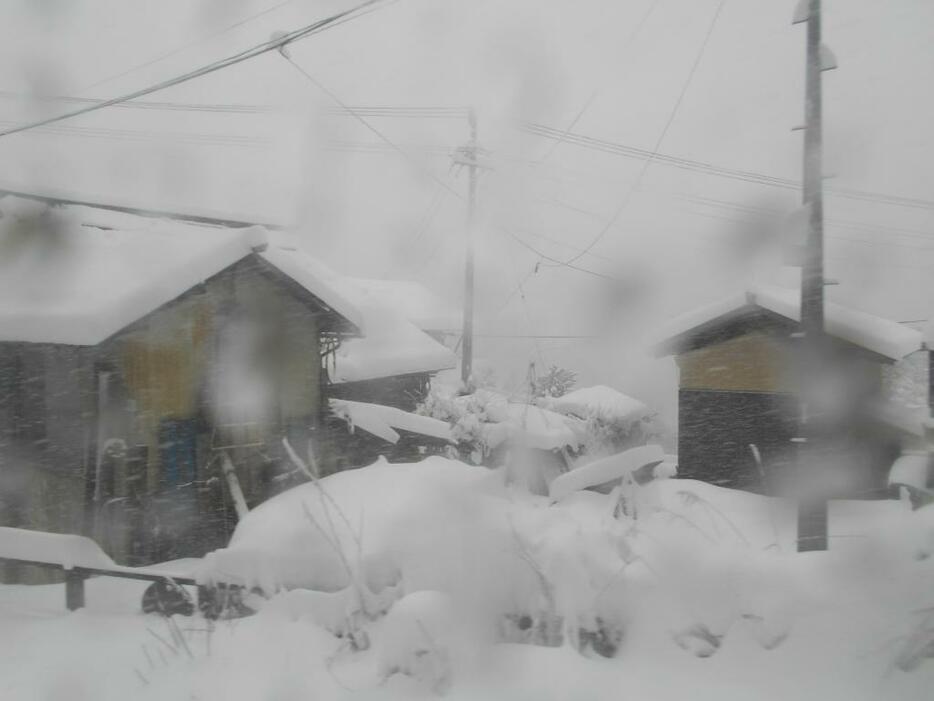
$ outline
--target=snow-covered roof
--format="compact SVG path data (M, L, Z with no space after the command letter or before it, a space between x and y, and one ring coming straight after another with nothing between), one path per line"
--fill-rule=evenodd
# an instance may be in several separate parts
M357 427L394 444L399 440L400 436L397 430L407 431L447 441L454 441L450 425L441 420L404 411L396 407L331 398L328 403L334 413L347 421L353 427Z
M330 380L335 383L357 382L399 375L434 372L455 367L457 363L456 355L447 347L436 341L400 315L387 308L373 305L362 309L363 322L361 326L364 335L343 341L335 354L333 365L329 370Z
M151 217L79 205L50 206L34 200L6 195L0 202L0 340L94 346L200 283L249 255L256 254L354 325L363 336L347 340L338 351L331 381L345 382L412 373L432 372L456 366L456 356L391 307L393 302L339 274L299 248L287 233L271 232L259 226L235 228Z
M677 352L678 340L709 327L721 317L746 309L760 308L796 322L800 322L800 290L768 286L756 286L742 294L734 295L715 303L695 310L678 317L659 330L656 347L663 353ZM898 360L924 347L924 337L921 332L893 321L855 310L830 302L825 302L825 328L829 334L893 360Z
M458 309L419 283L413 281L376 279L353 278L352 282L396 311L425 331L456 332L461 329L461 315Z
M343 290L359 312L359 326L363 336L345 340L336 352L333 366L329 371L330 380L335 383L356 382L398 375L435 372L456 367L458 358L451 350L422 331L412 318L407 316L404 309L397 309L390 298L385 298L378 289L362 284L358 280L348 278Z
M582 418L599 417L607 420L620 421L631 421L641 418L647 414L649 410L645 404L610 387L603 385L597 385L574 390L560 397L548 399L546 404L549 409L565 414L572 414Z
M270 245L259 253L260 257L285 274L357 327L362 330L364 322L362 311L354 300L355 291L348 279L332 270L310 255L292 244L277 242L278 236L270 236Z
M0 341L18 341L94 345L252 252L253 247L265 242L264 230L259 227L229 229L132 215L78 206L48 207L21 198L7 197L0 200ZM42 223L36 226L36 217L42 214Z

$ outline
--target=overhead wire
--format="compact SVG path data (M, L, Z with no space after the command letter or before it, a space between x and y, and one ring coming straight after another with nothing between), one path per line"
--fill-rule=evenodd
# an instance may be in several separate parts
M651 159L656 163L731 179L786 189L797 190L801 189L801 182L794 180L757 172L728 168L712 164L669 155L653 150L643 149L583 135L572 133L565 134L560 130L536 123L526 122L522 126L523 131L543 138L556 139L563 138L563 142L606 153L624 156L644 161ZM934 209L934 201L845 188L824 187L829 194L850 199L874 201L893 205L926 209Z
M676 101L658 138L653 149L653 153L660 149L679 110L705 52L726 0L719 0L715 11L703 39L702 43ZM607 223L589 243L581 251L570 258L561 262L562 266L572 264L598 244L616 223L623 212L627 207L654 159L654 155L644 161L643 165L635 181Z
M283 47L290 43L317 33L364 14L367 9L375 9L376 5L385 4L392 0L366 0L351 8L282 35L223 59L203 66L183 74L132 92L77 109L72 111L0 131L0 137L6 136L55 123L129 101L212 73Z
M169 102L144 101L134 100L113 105L118 108L127 109L198 112L215 112L245 114L262 114L276 112L280 109L271 105L210 103ZM0 90L0 98L7 99L16 99L26 102L56 102L92 105L107 101L102 98L79 97L68 95L30 95L25 93L5 90Z
M628 52L635 40L641 32L648 19L657 7L659 0L652 0L647 9L638 22L624 43L623 53ZM598 91L594 91L582 107L570 122L566 128L565 133L570 133L590 107L598 95ZM549 149L539 161L540 164L548 160L564 140L559 138Z
M250 148L261 148L272 144L272 140L268 138L225 134L186 132L170 132L147 130L133 130L110 128L98 128L54 125L47 127L42 127L29 132L29 135L41 135L48 134L58 136L139 141L172 141L202 145L223 145ZM13 124L8 120L0 120L0 125Z
M93 89L107 83L153 65L185 51L197 45L218 37L230 31L275 11L296 0L284 0L271 7L236 22L208 35L192 41L184 45L171 50L144 62L99 80L94 83L83 88L81 92Z

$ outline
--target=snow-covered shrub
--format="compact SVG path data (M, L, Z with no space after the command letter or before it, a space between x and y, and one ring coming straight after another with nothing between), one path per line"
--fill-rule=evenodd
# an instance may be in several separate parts
M593 458L615 454L627 449L655 441L658 437L657 415L641 402L607 386L598 385L579 389L560 396L542 399L538 402L547 409L576 418L584 422L586 438L582 453Z
M387 678L395 673L409 675L437 693L445 691L451 683L452 674L451 659L451 637L457 627L454 607L449 596L437 591L416 591L402 598L391 608L381 626L378 647L380 677Z
M743 629L767 650L780 643L791 628L786 599L795 595L797 585L789 578L782 550L767 547L776 539L767 499L685 480L659 480L632 486L631 509L619 509L619 493L569 492L555 502L505 484L498 471L435 457L411 464L378 463L297 487L264 503L242 520L231 542L230 551L263 552L264 574L280 588L306 588L333 593L299 602L280 601L276 606L307 608L309 619L342 637L352 630L368 635L379 648L381 616L400 597L426 591L439 592L460 617L474 621L499 640L553 646L564 645L588 654L619 655L634 631L663 630L671 643L698 655L714 654L723 638ZM415 674L436 675L442 657L427 659ZM334 543L360 563L348 569ZM358 576L369 603L362 605L353 582Z
M501 394L485 389L479 389L470 394L458 395L453 388L442 386L432 387L425 400L416 410L420 414L444 421L451 425L453 437L458 447L451 448L449 456L471 462L473 464L482 464L496 444L497 433L490 428L491 424L497 424L508 420L508 402Z
M576 382L576 373L569 370L552 365L544 375L534 379L532 388L534 397L548 397L552 398L564 396L571 390Z

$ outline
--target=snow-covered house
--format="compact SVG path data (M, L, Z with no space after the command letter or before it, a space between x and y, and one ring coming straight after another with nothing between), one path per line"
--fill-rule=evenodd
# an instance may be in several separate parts
M430 376L424 369L427 365L433 369L448 367L429 360L447 361L451 356L439 348L439 344L449 347L460 332L460 311L423 286L413 281L351 278L349 282L364 306L369 301L392 310L391 315L382 314L372 323L366 337L352 340L344 344L334 358L334 367L330 369L331 396L352 401L380 403L411 412L424 399ZM397 323L401 316L408 324Z
M762 477L781 479L782 469L794 460L800 410L796 397L793 344L800 327L799 294L794 290L761 286L674 319L662 332L656 350L659 355L674 355L679 369L679 475L727 486L759 490L767 489ZM882 415L903 415L892 386L893 367L921 354L924 365L928 354L921 332L902 324L826 302L825 327L834 349L833 365L827 375L826 397L836 403L839 419L831 430L830 440L835 441L834 456L846 474L848 493L868 496L886 493L888 471L903 449L916 448L924 430L913 425L910 432L896 420L882 420Z
M323 462L344 448L338 440L319 440L329 409L327 398L335 381L430 373L455 365L454 355L415 326L301 250L284 235L256 227L234 227L160 218L79 205L59 205L7 196L0 205L0 525L92 534L117 558L138 562L204 552L225 543L233 510L218 467L224 452L231 456L247 500L256 504L285 483L292 468L281 440L285 437L303 457L312 443Z

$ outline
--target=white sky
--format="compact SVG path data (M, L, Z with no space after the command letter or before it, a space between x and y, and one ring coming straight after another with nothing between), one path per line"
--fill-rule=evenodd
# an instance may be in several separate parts
M563 364L579 372L583 382L608 382L657 404L669 417L675 401L672 361L646 359L640 351L654 322L734 290L752 275L774 277L777 257L771 233L747 207L794 210L797 193L653 164L630 199L643 162L524 135L516 128L524 119L562 129L589 103L574 132L644 149L654 148L684 86L719 0L402 0L291 47L295 61L349 105L476 106L491 168L482 178L479 241L479 333L601 335L601 340L479 340L479 355L521 377L528 362ZM196 208L302 223L307 247L343 272L365 276L411 276L453 300L460 300L464 204L447 193L420 238L416 234L439 187L427 172L463 192L467 184L442 154L334 151L334 142L377 143L378 138L353 119L321 115L334 104L275 53L146 98L155 101L270 105L285 108L281 115L111 109L57 125L61 129L0 138L0 184L61 188L93 198L180 209ZM211 39L219 30L277 4L277 0L9 0L0 5L0 90L108 97L173 76L349 6L348 0L297 0ZM928 0L825 0L824 37L839 59L840 70L825 74L825 167L832 186L934 201L934 98L934 4ZM660 148L661 153L797 180L802 136L788 130L802 119L804 29L790 26L794 0L726 0L700 63ZM827 266L833 299L898 320L934 318L934 211L827 197ZM372 124L396 144L452 150L466 139L467 125L457 121L373 118ZM537 257L507 237L505 227L551 257L567 258L588 244L626 198L630 200L614 228L576 264L622 280L618 285L569 268L542 266L531 276ZM19 121L51 110L0 96L0 120ZM192 48L95 87L88 86L192 42ZM651 7L651 14L633 41L633 28ZM526 275L525 294L506 299Z

